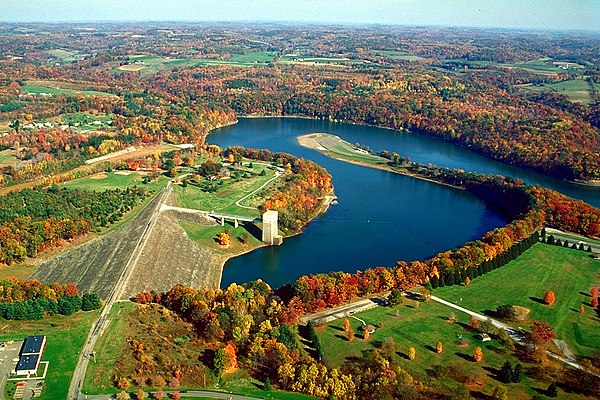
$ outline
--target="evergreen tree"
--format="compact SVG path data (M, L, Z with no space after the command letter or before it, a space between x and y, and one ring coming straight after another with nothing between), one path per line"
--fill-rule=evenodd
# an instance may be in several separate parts
M439 279L435 274L430 280L430 282L433 290L439 287Z
M548 386L547 391L547 395L552 398L557 397L558 393L558 385L557 387L556 383L552 383Z
M270 378L268 376L265 380L263 387L263 390L266 391L271 391L272 387L271 386Z
M512 372L512 376L511 378L512 382L517 383L521 382L524 376L524 372L520 363L517 363L514 368Z
M508 360L502 366L499 373L499 379L504 383L511 383L513 378L513 372L511 364Z

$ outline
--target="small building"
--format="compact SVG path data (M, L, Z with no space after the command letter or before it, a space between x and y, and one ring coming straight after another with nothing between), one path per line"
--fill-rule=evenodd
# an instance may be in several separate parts
M476 335L476 339L481 340L479 341L486 342L491 341L491 340L490 336L486 333L481 333Z
M41 335L27 337L21 349L18 363L15 369L15 373L19 376L36 374L37 372L46 343L46 336Z
M362 331L371 334L375 332L375 327L373 325L365 324L367 325L362 325L361 328Z
M36 374L40 364L41 356L37 354L35 355L22 355L20 358L15 370L17 376L30 375Z

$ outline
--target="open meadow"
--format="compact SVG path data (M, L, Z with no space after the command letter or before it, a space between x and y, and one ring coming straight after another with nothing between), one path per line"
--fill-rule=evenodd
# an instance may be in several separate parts
M505 266L476 279L468 286L453 286L435 289L434 294L448 301L455 302L461 306L479 313L488 313L500 305L506 304L524 307L531 311L527 320L516 324L528 330L530 320L547 321L556 330L557 338L566 341L576 355L588 356L600 351L600 336L598 332L600 325L600 318L590 305L589 293L592 286L600 286L600 262L589 257L590 253L539 243ZM550 306L544 304L542 300L547 290L555 291L556 303ZM580 314L579 309L583 303L584 312Z

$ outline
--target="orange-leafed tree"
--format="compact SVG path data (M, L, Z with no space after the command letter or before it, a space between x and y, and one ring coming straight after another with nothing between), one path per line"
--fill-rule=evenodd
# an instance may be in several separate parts
M475 316L472 316L470 321L470 325L472 329L476 330L478 329L479 321Z
M556 300L555 294L552 290L548 290L545 295L543 300L545 304L550 305L554 304Z
M481 362L483 359L483 353L481 347L480 348L479 346L474 349L472 357L475 362Z
M225 369L227 372L231 372L235 370L238 366L237 355L237 351L235 346L231 340L227 344L224 349L225 355Z
M598 308L599 302L598 298L597 297L593 297L591 300L591 306L594 308Z
M368 340L368 339L370 335L368 331L366 329L363 334L363 338L364 340Z
M348 337L348 341L351 342L353 341L355 337L355 333L353 329L351 328L349 328L347 332Z
M436 344L435 349L438 354L442 353L443 349L443 345L439 340Z
M599 293L599 289L597 286L593 286L590 291L590 295L592 298L597 297L598 297Z
M556 338L556 334L551 326L547 322L543 321L533 321L530 327L534 340L536 344L546 344L552 339Z
M345 319L345 320L343 328L345 332L348 332L350 328L350 323L348 319Z
M217 242L221 245L226 246L230 244L231 236L229 230L226 229L225 231L217 235Z

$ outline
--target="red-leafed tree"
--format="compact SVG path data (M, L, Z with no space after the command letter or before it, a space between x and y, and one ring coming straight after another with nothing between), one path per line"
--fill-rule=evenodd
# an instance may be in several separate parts
M536 344L546 344L552 339L556 338L556 334L551 326L547 322L543 321L533 321L530 327L533 337L534 341Z

